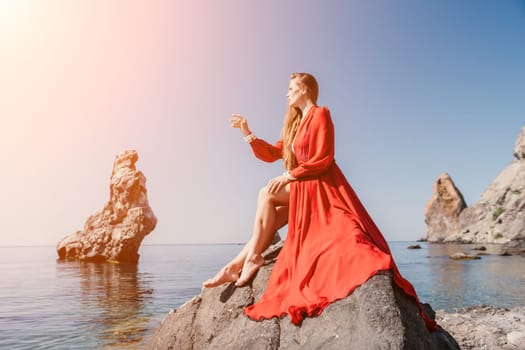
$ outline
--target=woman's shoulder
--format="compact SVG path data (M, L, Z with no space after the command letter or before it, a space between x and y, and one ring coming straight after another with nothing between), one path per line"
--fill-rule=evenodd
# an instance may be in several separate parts
M325 114L329 115L330 113L330 111L328 107L326 106L316 106L316 109L314 114Z
M316 109L314 113L314 118L317 119L331 119L330 112L329 108L326 106L316 106Z

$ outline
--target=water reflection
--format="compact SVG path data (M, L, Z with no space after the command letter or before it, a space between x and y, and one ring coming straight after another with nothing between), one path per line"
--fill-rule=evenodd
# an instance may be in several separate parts
M59 262L56 269L69 270L69 274L75 269L80 281L79 302L82 308L81 315L81 325L90 336L96 335L97 348L112 349L139 349L139 344L147 330L152 314L145 313L145 307L152 295L151 279L139 273L137 264L88 263L80 262Z
M439 244L429 244L428 248L430 273L434 276L430 280L432 292L437 308L444 308L450 311L456 307L481 304L490 304L504 306L520 305L525 301L522 294L522 288L525 277L525 258L521 256L501 257L497 255L501 250L501 245L485 245L487 255L482 256L480 260L468 260L464 261L448 259L450 255L460 252L465 252L475 256L478 252L472 249L475 245Z

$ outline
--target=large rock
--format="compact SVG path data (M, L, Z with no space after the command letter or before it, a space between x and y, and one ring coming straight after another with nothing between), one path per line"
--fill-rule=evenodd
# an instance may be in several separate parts
M333 303L318 317L306 318L300 326L293 325L287 317L281 319L275 318L258 322L250 320L243 313L244 308L260 298L265 288L274 263L274 258L280 249L281 243L271 247L266 255L267 263L259 271L251 285L237 289L233 284L205 290L176 310L172 310L165 318L149 342L147 349L191 349L195 350L202 349L459 349L453 338L441 328L438 332L430 334L420 316L415 302L392 284L391 274L387 272L376 275L345 298Z
M139 258L138 250L144 237L156 227L157 219L148 203L145 176L134 167L138 159L137 151L129 150L116 156L110 181L110 198L101 212L94 214L87 219L83 230L66 237L57 244L57 252L60 258L76 258L88 261L103 261L136 262Z
M445 197L441 198L434 193L425 210L425 218L427 225L427 240L431 242L492 243L505 243L517 240L525 241L525 125L519 134L513 153L516 158L503 170L489 186L482 195L479 202L469 207L463 207L454 203L455 197L450 202L450 211L441 203L447 203L446 197L450 193L444 190ZM434 188L442 181L441 175Z
M457 232L459 225L459 214L467 207L462 194L457 188L449 175L445 173L439 176L433 187L433 194L431 198L427 203L425 210L425 221L427 225L427 240L431 242L436 242L443 241L452 232Z

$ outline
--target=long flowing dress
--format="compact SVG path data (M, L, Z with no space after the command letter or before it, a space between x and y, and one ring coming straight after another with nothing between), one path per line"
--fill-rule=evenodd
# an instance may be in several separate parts
M382 270L392 270L394 283L415 300L428 329L432 331L438 330L436 324L423 312L414 288L399 272L386 241L334 160L334 129L328 108L313 106L301 121L293 146L298 166L289 172L298 179L290 183L290 193L288 231L284 245L276 261L264 293L259 301L245 309L245 314L255 320L266 319L288 315L294 324L300 324L304 317L318 315L332 302L344 298L378 272ZM282 158L282 140L273 145L261 139L256 139L250 144L256 157L268 163Z

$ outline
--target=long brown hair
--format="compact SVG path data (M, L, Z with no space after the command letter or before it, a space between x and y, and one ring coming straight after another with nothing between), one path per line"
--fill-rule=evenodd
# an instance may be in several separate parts
M282 133L283 145L283 158L286 170L291 170L297 166L296 158L292 150L292 144L302 117L302 112L300 108L294 107L289 107L285 117L284 125ZM294 73L290 75L290 80L296 79L299 86L306 89L306 93L310 100L316 105L319 92L318 84L314 76L308 73Z

